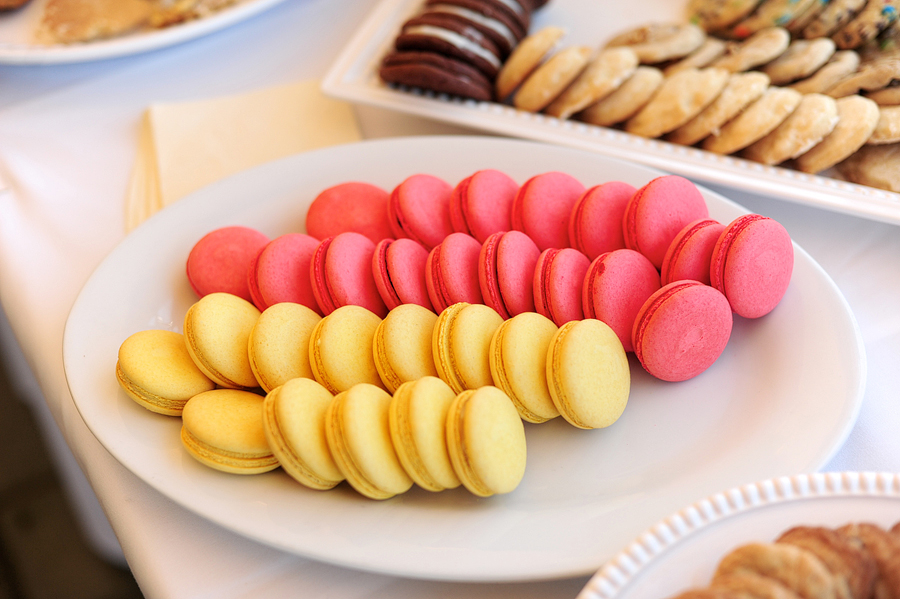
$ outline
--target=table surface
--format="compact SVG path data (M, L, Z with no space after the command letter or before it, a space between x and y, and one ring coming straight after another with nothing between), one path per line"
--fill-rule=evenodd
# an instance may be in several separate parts
M130 473L100 446L79 416L66 385L62 359L62 337L69 308L94 268L124 236L124 197L137 145L139 118L148 104L206 98L323 76L347 39L375 4L374 0L294 0L228 30L179 46L132 57L63 66L0 66L0 179L8 188L0 193L0 302L54 419L104 507L138 583L148 598L331 596L335 597L575 597L587 578L516 584L472 584L419 581L348 570L287 554L233 534L179 507ZM853 309L863 337L868 360L868 378L863 406L849 438L824 470L900 471L900 299L900 228L728 189L715 189L749 209L779 220L834 280ZM472 132L404 115L358 106L357 112L365 138Z

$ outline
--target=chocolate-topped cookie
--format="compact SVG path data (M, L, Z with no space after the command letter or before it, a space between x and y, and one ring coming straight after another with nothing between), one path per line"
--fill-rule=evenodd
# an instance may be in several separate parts
M417 51L392 52L383 59L379 72L380 77L386 82L400 84L473 99L481 101L489 101L492 97L492 85L489 79L479 70L467 63L438 53Z
M438 53L468 63L480 70L493 82L502 64L500 52L495 44L477 29L450 15L438 13L424 13L405 22L395 41L395 48L399 51L421 51Z
M496 45L503 59L507 57L516 46L520 40L508 25L499 19L487 16L481 13L462 6L455 5L444 2L436 2L426 7L424 14L440 14L451 15L479 31Z
M429 7L435 4L446 4L466 8L490 18L496 19L504 23L514 34L519 41L526 36L530 22L530 12L517 0L427 0L424 6ZM518 10L510 7L517 6ZM505 3L510 1L511 5Z

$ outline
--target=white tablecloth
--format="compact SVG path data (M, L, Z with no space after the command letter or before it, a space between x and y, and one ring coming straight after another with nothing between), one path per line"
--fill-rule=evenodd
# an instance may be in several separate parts
M81 65L0 68L0 177L10 188L0 192L0 301L52 417L102 503L136 578L148 598L253 597L574 597L587 579L515 584L460 584L417 581L347 570L293 556L236 536L175 505L129 472L101 447L82 421L66 388L62 357L62 336L69 308L93 269L124 236L123 199L135 152L140 114L150 103L205 98L323 76L334 57L374 3L370 0L293 0L232 29L180 46L148 54ZM837 283L854 311L864 339L868 361L868 385L859 418L847 441L825 470L900 470L900 228L726 189L716 189L752 210L778 219ZM366 137L454 132L462 130L373 109L357 110Z

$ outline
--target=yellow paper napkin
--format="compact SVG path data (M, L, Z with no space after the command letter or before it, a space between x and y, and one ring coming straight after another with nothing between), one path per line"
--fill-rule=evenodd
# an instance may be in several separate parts
M126 230L131 230L152 214L204 186L251 167L289 155L327 146L358 141L361 136L352 107L347 103L328 98L321 93L318 81L305 81L294 84L264 89L245 94L191 102L152 105L142 117L138 150L126 198Z

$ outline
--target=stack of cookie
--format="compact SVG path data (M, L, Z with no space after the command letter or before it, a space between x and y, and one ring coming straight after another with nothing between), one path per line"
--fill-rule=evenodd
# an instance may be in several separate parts
M532 12L544 4L547 0L427 0L419 14L405 22L395 40L394 50L383 59L379 73L384 81L482 101L493 99L493 83L505 60L527 34Z
M739 597L778 597L789 599L803 597L860 599L897 597L900 592L900 521L889 530L872 523L851 523L835 529L822 527L798 526L785 531L774 543L752 543L734 549L721 560L708 587L688 590L678 595L677 599L729 599Z

